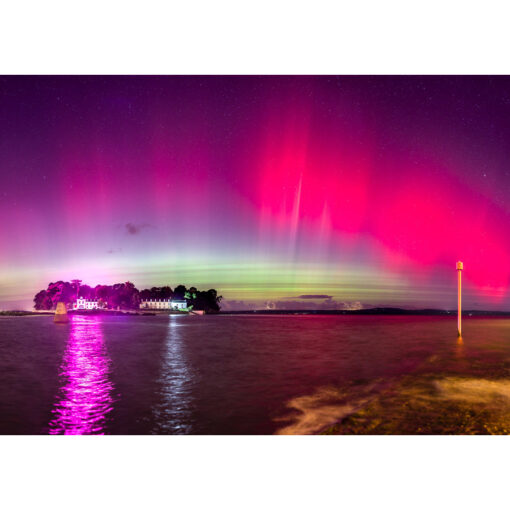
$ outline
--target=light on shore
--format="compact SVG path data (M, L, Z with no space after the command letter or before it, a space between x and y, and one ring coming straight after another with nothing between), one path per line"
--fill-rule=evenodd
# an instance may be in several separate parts
M66 304L61 301L57 303L57 305L54 317L54 322L57 323L67 323L69 319L68 320L67 309Z

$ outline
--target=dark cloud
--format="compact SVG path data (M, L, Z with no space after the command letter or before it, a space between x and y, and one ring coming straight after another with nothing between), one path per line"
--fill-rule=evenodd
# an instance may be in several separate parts
M295 310L357 310L365 308L362 303L358 301L354 302L340 302L329 298L324 301L319 302L315 301L306 301L302 302L296 301L283 301L267 302L265 307L266 309Z
M132 235L136 235L140 233L143 229L150 228L151 226L152 225L146 223L140 224L131 223L127 223L126 225L125 223L125 227L127 234Z
M265 307L266 309L287 310L308 310L321 309L325 307L318 305L318 303L311 301L304 302L292 301L276 301L274 302L267 302Z
M296 298L300 299L330 299L334 296L326 295L301 295Z
M251 302L247 302L240 300L222 300L221 305L221 311L245 311L259 309L261 308L261 305L256 303Z
M358 301L354 302L342 302L330 299L326 299L323 301L305 301L287 300L284 299L276 301L267 301L263 303L238 300L225 300L221 302L221 307L222 311L235 311L264 310L357 310L368 307ZM370 305L369 307L374 307Z

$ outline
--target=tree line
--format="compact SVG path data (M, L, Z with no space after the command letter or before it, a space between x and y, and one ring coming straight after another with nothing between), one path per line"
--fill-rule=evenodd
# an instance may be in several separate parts
M139 291L132 282L119 283L112 285L98 285L94 287L74 281L73 282L57 281L48 285L47 289L39 291L34 298L34 309L39 310L54 310L60 301L64 302L69 307L78 297L98 301L101 306L107 309L138 309L141 301L151 299L186 299L188 307L192 306L194 310L203 310L207 312L219 312L221 297L214 288L206 291L200 291L195 287L186 288L183 284L177 286L172 290L170 286L156 287Z

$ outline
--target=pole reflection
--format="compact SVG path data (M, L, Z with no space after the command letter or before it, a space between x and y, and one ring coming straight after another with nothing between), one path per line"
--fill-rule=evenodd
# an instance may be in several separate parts
M154 410L156 425L155 433L180 434L188 434L192 432L191 408L192 398L192 390L191 383L193 378L183 350L183 343L181 330L184 326L183 318L175 315L170 315L166 345L160 378L160 403Z
M465 348L464 341L462 336L457 336L457 339L455 347L454 354L455 358L459 360L464 360L465 358Z
M61 383L56 402L52 411L54 417L49 423L49 434L104 434L107 416L112 410L113 399L112 397L113 385L109 377L111 370L111 361L107 354L98 318L94 317L72 316L70 324L70 333L59 374Z

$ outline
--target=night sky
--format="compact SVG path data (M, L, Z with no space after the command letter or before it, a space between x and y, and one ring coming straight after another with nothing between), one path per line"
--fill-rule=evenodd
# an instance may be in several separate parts
M224 309L263 307L292 308L341 308L361 305L456 308L456 259L464 261L465 308L510 310L510 77L10 77L0 76L0 308L31 308L33 295L52 281L79 278L90 285L132 281L139 289L167 284L215 288L224 296Z

